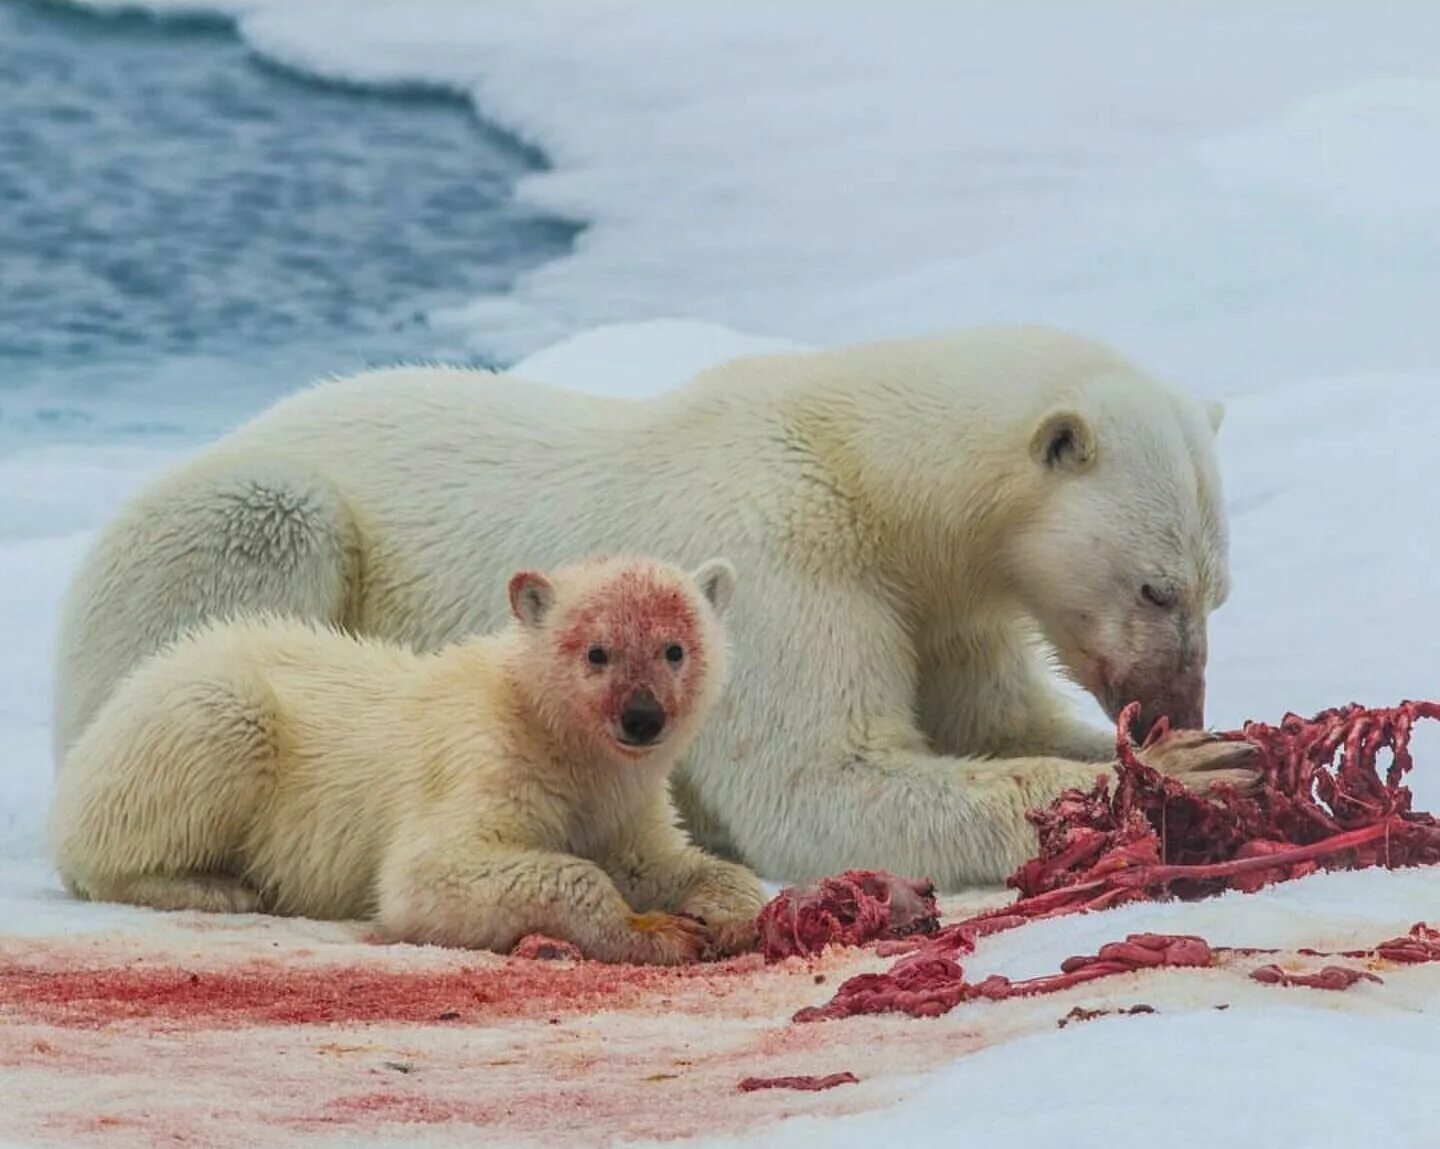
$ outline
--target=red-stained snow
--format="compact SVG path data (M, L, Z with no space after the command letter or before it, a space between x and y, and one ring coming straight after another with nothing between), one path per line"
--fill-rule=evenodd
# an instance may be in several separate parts
M740 1136L789 1115L854 1115L904 1101L918 1074L1057 1025L1076 1011L1108 1011L1091 1024L1152 1025L1145 1014L1122 1015L1141 1002L1161 1015L1220 1007L1268 1009L1278 990L1251 980L1249 969L1269 962L1301 975L1335 960L1285 949L1214 968L1141 971L1042 998L967 1002L940 1018L857 1017L819 1025L793 1024L796 1011L825 1003L846 978L893 964L870 950L838 950L766 964L756 955L712 966L665 970L364 944L359 929L293 920L150 914L155 926L102 934L0 939L0 1139L36 1146L288 1146L393 1143L541 1145ZM1285 1000L1344 1011L1376 1008L1376 993L1399 1005L1435 990L1437 966L1406 963L1402 956L1373 965L1385 979L1338 995L1294 989ZM820 1091L740 1088L747 1079L824 1079L847 1072L859 1082ZM941 908L950 919L995 902L993 893L982 902L949 899ZM983 964L988 948L1016 942L983 938L974 958Z

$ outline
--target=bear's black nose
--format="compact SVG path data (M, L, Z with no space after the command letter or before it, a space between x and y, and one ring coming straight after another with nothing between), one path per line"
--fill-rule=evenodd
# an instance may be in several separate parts
M664 729L666 717L662 706L650 690L642 688L630 696L625 705L620 722L624 742L642 746L654 743Z

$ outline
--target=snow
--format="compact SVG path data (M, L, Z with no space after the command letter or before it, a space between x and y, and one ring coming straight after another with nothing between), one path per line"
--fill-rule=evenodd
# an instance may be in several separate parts
M512 296L479 299L431 316L438 344L497 348L533 377L617 395L650 395L725 357L995 320L1056 322L1114 342L1145 364L1228 404L1220 445L1231 519L1234 595L1212 622L1209 721L1217 727L1355 700L1378 704L1435 693L1440 606L1433 492L1440 488L1440 76L1433 61L1440 9L1427 3L931 3L888 5L615 2L498 4L245 1L151 6L229 11L255 51L286 67L344 81L442 87L471 95L485 115L542 147L554 167L524 180L519 195L589 223L573 254L524 277ZM1154 1018L1108 1018L1058 1031L1020 1002L985 1009L983 1048L947 1048L972 1022L863 1027L885 1085L820 1094L811 1115L725 1137L723 1144L875 1145L943 1129L955 1143L1143 1145L1433 1143L1437 979L1410 970L1340 995L1228 986L1226 1012L1202 1007L1212 989L1198 973L1154 978L1175 1004ZM0 941L134 937L173 947L184 928L135 911L71 904L37 860L49 782L48 661L56 605L88 534L168 455L109 448L19 453L0 461L0 722L8 753L0 799ZM1431 873L1322 875L1264 893L1040 924L985 942L966 971L1026 976L1137 929L1201 933L1218 943L1335 948L1376 942L1434 914L1440 878ZM1418 805L1440 808L1440 731L1416 735ZM238 924L226 950L329 939L294 925L256 937ZM929 1074L886 1068L890 1051L912 1041L930 1048ZM1363 1098L1332 1081L1343 1066L1367 1065Z
M1422 0L1355 3L1094 0L1036 5L918 0L895 4L686 2L682 10L661 0L557 0L476 6L463 0L424 0L423 7L361 0L230 0L243 36L268 60L314 75L352 81L441 87L471 96L484 113L542 147L554 167L522 181L525 200L590 223L573 253L524 277L514 293L436 315L444 331L520 354L592 325L674 315L701 317L753 332L821 342L997 317L1067 323L1118 342L1165 370L1217 389L1338 370L1409 370L1435 361L1440 339L1421 286L1435 273L1440 198L1432 195L1440 117L1432 45L1440 29L1440 9Z
M903 1104L903 1125L892 1112L872 1112L844 1119L799 1117L748 1140L747 1145L793 1149L863 1149L902 1142L906 1130L944 1131L944 1144L1024 1146L1103 1145L1110 1149L1208 1149L1228 1145L1358 1145L1384 1142L1412 1146L1433 1144L1433 1112L1415 1101L1429 1092L1440 1061L1433 1016L1346 1016L1342 1026L1321 1012L1272 1004L1265 1012L1265 1025L1235 1010L1159 1018L1102 1018L1059 1033L1038 1034L977 1053L921 1083ZM1309 1088L1305 1076L1337 1078L1369 1048L1385 1049L1388 1061L1365 1076L1363 1092L1333 1081L1334 1088ZM736 1143L728 1137L694 1143L718 1147ZM1298 1087L1303 1102L1280 1098Z

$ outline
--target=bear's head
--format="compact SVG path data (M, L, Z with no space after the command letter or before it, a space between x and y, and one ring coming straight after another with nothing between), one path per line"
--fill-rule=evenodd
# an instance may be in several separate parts
M698 731L722 691L727 675L726 639L720 622L732 594L736 573L727 561L715 558L689 573L671 565L635 558L601 558L546 573L519 571L509 581L509 601L523 640L521 675L536 710L559 739L612 761L631 762L648 759L672 763Z
M1098 374L1070 395L1032 418L1026 430L1028 511L1007 545L1007 577L1071 677L1095 696L1113 720L1132 699L1143 705L1134 733L1141 736L1164 714L1175 728L1203 726L1208 615L1228 597L1228 539L1214 441L1224 414L1220 403L1201 403L1136 371Z

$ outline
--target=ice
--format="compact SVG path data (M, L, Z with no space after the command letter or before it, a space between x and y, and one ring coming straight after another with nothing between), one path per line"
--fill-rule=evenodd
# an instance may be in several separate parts
M1433 1143L1433 1122L1413 1099L1428 1092L1440 1064L1440 1045L1433 1038L1434 1016L1336 1017L1279 1004L1270 1008L1262 1025L1252 1013L1206 1011L1174 1017L1102 1018L1055 1033L1028 1037L974 1055L917 1083L897 1108L843 1119L797 1118L745 1141L746 1145L795 1149L863 1149L894 1144L1001 1145L1023 1149L1069 1145L1129 1149L1211 1149L1218 1145L1356 1146L1383 1136L1385 1144L1418 1148ZM1340 1080L1352 1068L1363 1076L1363 1087L1350 1088ZM727 1138L693 1142L696 1148L736 1144ZM1383 1065L1364 1054L1385 1050Z
M744 335L718 324L686 320L654 320L641 324L609 325L581 332L525 358L512 369L517 373L540 382L622 398L640 398L662 393L691 376L725 361L742 357L782 353L803 349L804 345L788 340Z
M833 5L810 0L773 5L645 0L476 5L449 0L412 4L254 1L231 5L245 37L265 58L307 73L348 81L437 86L470 94L484 113L542 147L554 166L521 182L523 198L590 223L573 253L525 276L514 293L439 315L445 328L467 327L474 345L523 353L590 325L678 314L816 342L1003 315L1074 323L1209 385L1343 366L1409 368L1436 351L1434 324L1417 324L1436 263L1436 104L1431 43L1440 28L1440 10L1423 3L1156 4L1139 0L1020 6L990 2Z

